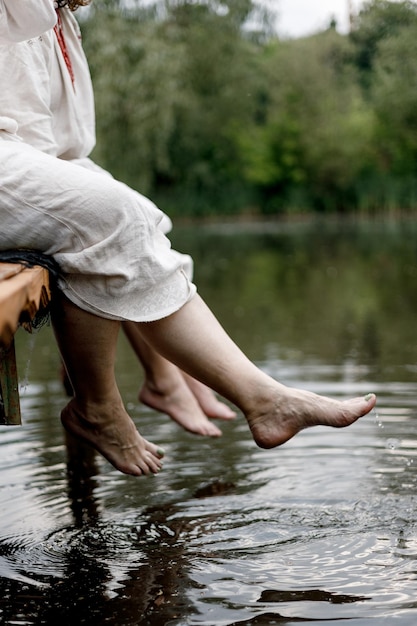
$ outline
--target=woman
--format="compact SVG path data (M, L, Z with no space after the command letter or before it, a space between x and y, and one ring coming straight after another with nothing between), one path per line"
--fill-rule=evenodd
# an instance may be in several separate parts
M4 49L3 59L2 82L7 87L0 96L3 117L6 113L10 120L3 123L5 131L18 120L19 126L19 137L32 146L59 158L72 161L87 168L100 170L87 158L95 143L95 127L93 94L88 67L80 43L80 35L77 24L65 6L66 2L59 2L63 9L57 12L58 22L51 33L30 40L29 55L24 53L27 43L10 50ZM197 381L185 376L175 366L164 359L143 341L138 326L126 322L123 327L130 342L144 367L145 377L139 396L142 402L159 411L165 412L187 430L200 435L218 436L222 433L206 416L230 419L236 415L228 406L218 401L210 390ZM3 16L3 38L12 40L44 30L50 21L55 21L56 15L51 9L52 2L40 4L40 10L32 11L35 3L17 2L12 5L6 3L6 12ZM191 277L191 259L184 255L178 259ZM37 58L38 54L47 55L49 62L42 67L43 77L40 81L39 75L41 68ZM165 233L170 227L170 220L164 215L161 220ZM88 1L70 2L73 9Z
M321 424L338 427L347 426L372 409L377 398L373 395L341 402L282 386L254 366L231 340L199 296L183 265L183 257L172 250L164 233L166 217L151 201L109 176L87 158L94 144L93 93L76 21L71 10L89 1L75 0L54 3L50 0L0 0L0 181L0 249L35 248L54 257L64 273L53 314L53 327L75 394L61 414L64 427L92 444L119 470L136 476L160 471L162 451L140 436L124 407L114 377L115 350L120 324L125 322L137 330L153 351L234 403L244 414L256 443L262 447L279 446L305 427Z

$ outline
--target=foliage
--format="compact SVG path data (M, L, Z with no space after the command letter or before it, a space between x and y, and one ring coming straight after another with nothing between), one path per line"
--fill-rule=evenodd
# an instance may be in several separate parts
M417 52L417 5L409 1L395 3L379 0L367 5L361 15L357 30L351 35L358 52L357 59L366 96L373 110L375 122L373 138L374 161L370 178L374 177L378 190L373 204L387 209L400 208L414 208L417 200L417 88L416 72Z
M359 15L349 36L339 35L333 26L311 37L292 40L279 40L273 33L273 17L252 0L156 0L151 3L138 0L96 0L82 16L84 43L89 60L96 93L98 143L93 157L116 176L160 202L170 213L200 215L248 210L274 213L315 210L324 211L371 210L414 207L417 191L417 81L414 74L417 61L417 5L412 1L369 0Z
M368 1L364 6L357 21L356 27L349 36L355 45L355 62L362 74L361 78L365 86L369 83L378 53L380 44L386 40L401 34L402 30L412 24L417 25L417 8L414 2L407 0L399 2L385 0Z
M354 179L365 166L372 116L364 105L352 68L346 61L349 55L349 46L347 40L332 29L318 36L292 42L274 42L266 52L264 70L269 85L267 106L262 124L252 127L243 143L248 165L247 176L264 188L265 195L273 209L286 205L288 209L303 210L299 203L309 196L311 205L321 209L343 208L350 200L350 191Z

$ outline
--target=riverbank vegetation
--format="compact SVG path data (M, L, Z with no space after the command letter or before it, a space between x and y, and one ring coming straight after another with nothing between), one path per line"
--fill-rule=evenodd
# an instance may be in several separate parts
M81 17L84 42L91 68L96 94L98 143L93 157L116 176L156 200L172 216L236 215L242 212L265 216L305 212L355 212L359 214L414 210L417 201L417 4L410 1L370 0L354 18L350 34L339 34L334 23L311 37L283 40L274 32L275 17L251 0L158 0L146 3L140 0L96 0Z

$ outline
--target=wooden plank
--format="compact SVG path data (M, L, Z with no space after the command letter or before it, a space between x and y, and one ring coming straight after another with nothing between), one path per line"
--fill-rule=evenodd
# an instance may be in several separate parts
M11 263L0 262L0 280L4 280L13 276L21 272L25 267L24 265L16 263L17 264Z
M48 271L40 266L26 268L19 265L12 265L9 277L0 281L0 345L7 348L12 341L15 332L20 324L25 324L30 326L30 322L38 311L48 304L51 296ZM16 271L17 267L21 270Z

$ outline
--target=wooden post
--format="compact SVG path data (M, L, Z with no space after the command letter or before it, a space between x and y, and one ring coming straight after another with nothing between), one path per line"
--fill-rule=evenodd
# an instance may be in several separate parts
M0 424L17 425L21 425L21 418L19 392L14 340L13 339L7 348L0 348Z
M49 274L47 270L39 266L28 268L18 264L0 263L0 424L15 425L21 424L18 376L16 362L14 335L19 326L23 326L30 331L32 321L38 311L43 309L48 303L51 297L49 282Z

